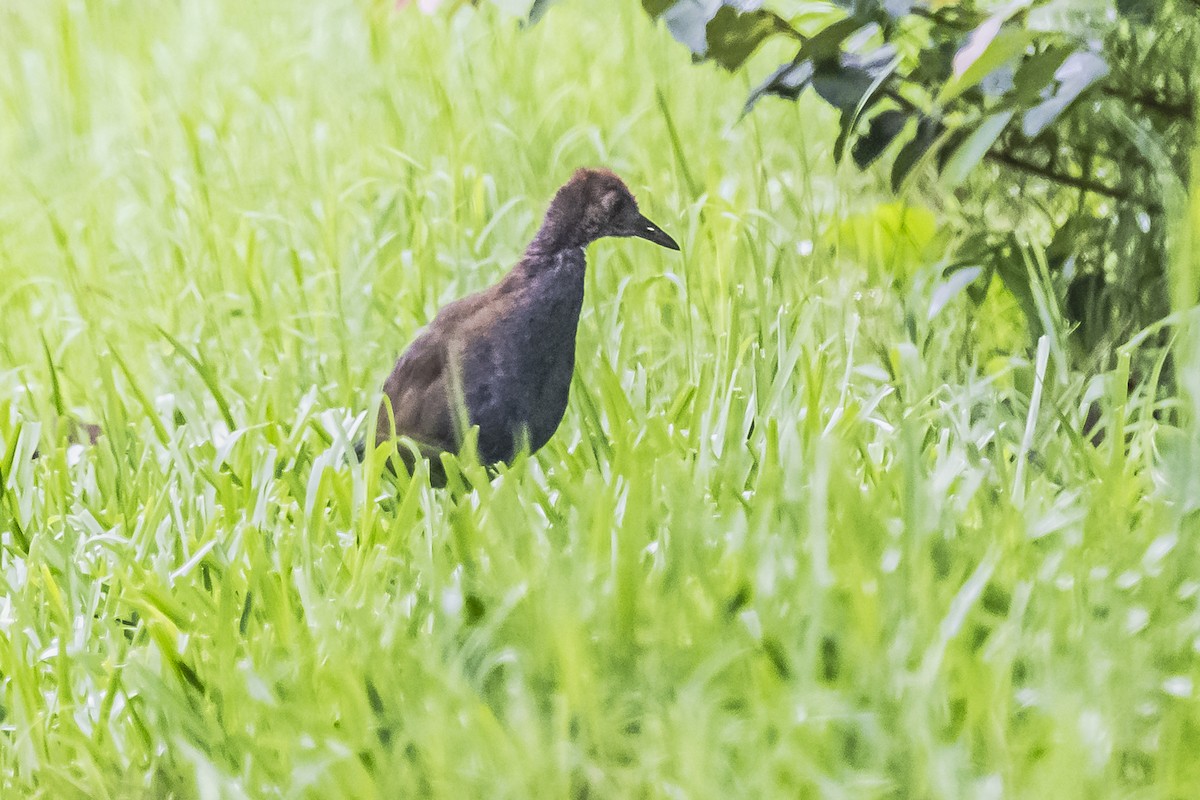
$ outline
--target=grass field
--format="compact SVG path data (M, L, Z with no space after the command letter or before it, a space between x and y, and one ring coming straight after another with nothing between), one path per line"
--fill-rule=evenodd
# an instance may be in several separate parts
M1015 308L997 288L979 311L937 283L944 242L932 198L887 196L882 176L833 167L829 116L818 103L767 103L736 125L747 78L698 67L631 3L565 3L529 32L495 9L429 18L382 1L133 3L46 0L0 7L0 798L293 798L1192 798L1200 796L1200 437L1152 418L1156 399L1118 374L1089 379L1062 370L1061 329L1032 357ZM492 282L518 257L555 188L579 165L608 165L627 179L646 211L683 245L682 256L633 240L593 245L571 405L557 435L542 452L460 496L346 462L347 445L396 355L442 303ZM1089 401L1099 398L1109 436L1095 448L1077 433ZM65 416L101 423L106 433L94 448L69 445ZM1200 370L1183 349L1180 381L1200 391ZM1196 270L1193 247L1178 258L1181 277Z

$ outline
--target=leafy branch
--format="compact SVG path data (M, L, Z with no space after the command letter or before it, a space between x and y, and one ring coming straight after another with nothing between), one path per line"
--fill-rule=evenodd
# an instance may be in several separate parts
M748 96L744 113L769 96L795 101L810 89L841 115L833 153L839 162L847 153L862 170L892 151L891 184L897 191L930 164L943 187L961 186L985 162L998 168L999 179L977 184L980 200L962 195L963 228L972 249L958 263L986 263L985 275L999 274L1017 298L1032 298L1027 269L996 260L1012 259L1012 248L995 246L1013 237L987 213L989 196L1007 204L1053 210L1051 224L1072 235L1054 236L1052 272L1072 264L1062 286L1067 306L1076 310L1084 350L1098 347L1122 325L1136 327L1156 319L1165 307L1163 204L1156 196L1156 174L1139 141L1152 136L1184 164L1195 132L1194 53L1200 45L1200 21L1193 12L1200 0L1169 0L1156 4L1114 0L1108 13L1075 28L1065 23L1055 30L1031 28L1028 11L1037 0L993 14L980 9L970 0L935 8L920 0L835 0L844 12L805 37L777 12L732 0L643 0L643 7L701 60L712 61L729 70L740 69L767 38L786 36L801 42L794 57L770 73ZM1093 111L1104 103L1117 105L1144 130L1134 138L1124 138ZM1142 266L1126 278L1108 273L1112 256ZM1118 204L1113 210L1085 199L1088 194ZM1035 307L1026 309L1033 330L1040 324ZM1026 187L1020 176L1040 178L1038 186ZM1017 209L1008 217L1019 220L1031 217ZM1081 296L1089 298L1090 308L1077 306ZM1005 185L1020 191L1004 195Z
M955 193L962 247L953 264L985 266L977 274L999 276L1025 309L1031 332L1041 325L1028 272L1011 242L1043 238L1060 300L1078 325L1075 336L1084 352L1102 350L1114 336L1155 321L1165 313L1165 222L1159 188L1163 152L1185 175L1196 134L1200 0L1101 0L1091 17L1079 16L1056 24L1032 21L1042 0L1005 5L1000 12L970 0L935 5L927 0L832 0L839 8L812 30L813 17L803 16L804 30L769 0L641 0L642 7L700 60L731 71L742 69L767 40L795 41L795 56L775 68L748 94L743 114L768 97L794 101L810 91L840 114L832 153L839 163L847 155L862 170L891 154L890 183L896 191L936 171L938 182L919 184L933 191L970 184L974 191ZM972 179L984 163L992 165L987 181ZM536 0L535 19L556 0ZM997 203L1008 207L1006 214L992 213Z
M988 161L1025 172L1054 183L1118 200L1134 200L1154 210L1160 210L1162 205L1156 202L1133 197L1129 191L1106 184L1101 181L1056 170L1023 158L1006 149L993 149L988 151L985 157Z

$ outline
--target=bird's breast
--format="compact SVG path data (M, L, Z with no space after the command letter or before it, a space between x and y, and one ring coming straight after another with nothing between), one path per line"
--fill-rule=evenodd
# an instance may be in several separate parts
M581 251L578 259L561 259L551 267L526 278L524 284L505 294L507 303L493 315L485 334L475 341L465 372L468 408L473 423L480 426L481 456L507 460L514 436L528 435L531 451L542 447L561 422L567 403L575 358L576 335L583 297L583 264Z

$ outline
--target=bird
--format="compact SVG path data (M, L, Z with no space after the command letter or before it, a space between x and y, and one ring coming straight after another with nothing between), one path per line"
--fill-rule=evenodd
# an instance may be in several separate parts
M98 424L83 422L71 417L65 417L61 420L66 426L66 440L69 445L80 445L95 446L103 433L103 429ZM34 460L39 459L42 455L38 447L29 457Z
M429 459L430 484L444 487L446 478L439 454L459 452L468 429L478 425L476 452L481 464L491 467L511 461L522 449L535 453L552 437L564 415L575 365L576 337L584 295L587 245L602 237L638 237L675 251L680 249L675 240L640 212L635 196L614 172L600 168L580 168L553 196L540 227L518 262L493 286L445 305L399 357L384 384L376 423L376 446L402 435L413 441L424 459ZM409 448L401 445L397 453L411 475L416 461ZM365 441L357 449L362 460Z

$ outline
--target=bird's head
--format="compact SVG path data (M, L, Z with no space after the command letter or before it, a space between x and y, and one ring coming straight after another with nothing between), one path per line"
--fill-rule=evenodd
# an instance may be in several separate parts
M678 244L655 224L640 213L636 199L620 178L607 169L578 169L570 180L558 191L550 206L536 243L555 248L586 245L595 240L606 236L639 237L673 250L680 250Z

